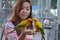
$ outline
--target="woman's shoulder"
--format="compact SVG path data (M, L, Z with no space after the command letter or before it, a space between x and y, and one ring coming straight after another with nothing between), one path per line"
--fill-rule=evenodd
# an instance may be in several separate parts
M6 28L10 28L8 27L14 28L15 27L12 22L6 22L5 27Z

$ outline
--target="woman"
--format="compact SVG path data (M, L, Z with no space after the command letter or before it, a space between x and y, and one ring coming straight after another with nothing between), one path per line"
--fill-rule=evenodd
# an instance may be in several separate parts
M21 30L17 30L7 35L7 33L15 29L13 28L22 21L27 19L28 18L32 18L32 14L31 16L32 12L32 8L31 1L29 0L17 0L16 5L15 3L14 9L12 15L13 13L11 20L10 21L6 23L4 32L4 36L5 40L18 40L18 38L22 31ZM28 29L32 29L28 31L31 33L33 28L32 26L32 22L31 24L28 28L24 28L28 30ZM27 32L25 32L20 39L20 40L24 40L25 38L26 33L25 35L25 33Z

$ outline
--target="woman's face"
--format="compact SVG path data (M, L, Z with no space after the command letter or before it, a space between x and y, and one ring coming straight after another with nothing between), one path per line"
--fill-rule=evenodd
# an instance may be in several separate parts
M24 2L22 6L22 8L18 15L20 15L18 16L22 19L26 19L30 14L30 3L26 2Z

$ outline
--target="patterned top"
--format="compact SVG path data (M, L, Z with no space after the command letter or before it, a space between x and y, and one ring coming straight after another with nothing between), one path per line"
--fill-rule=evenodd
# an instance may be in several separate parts
M3 40L18 40L18 37L16 31L15 31L11 33L8 32L10 32L15 29L14 28L15 26L11 23L13 22L7 22L5 25L5 27L3 35ZM10 34L7 34L8 33Z

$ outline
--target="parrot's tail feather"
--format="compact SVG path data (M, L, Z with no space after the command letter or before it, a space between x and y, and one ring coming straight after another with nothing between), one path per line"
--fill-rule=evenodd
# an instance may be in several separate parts
M43 35L43 39L45 40L45 37Z
M12 33L14 31L16 30L14 30L8 33L6 34Z
M45 40L45 38L42 34L42 38Z

